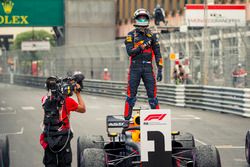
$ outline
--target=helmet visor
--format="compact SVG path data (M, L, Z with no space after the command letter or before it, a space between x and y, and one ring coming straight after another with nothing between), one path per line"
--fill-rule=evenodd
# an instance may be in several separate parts
M149 20L147 16L143 15L139 16L135 19L135 25L138 26L148 26L149 24Z

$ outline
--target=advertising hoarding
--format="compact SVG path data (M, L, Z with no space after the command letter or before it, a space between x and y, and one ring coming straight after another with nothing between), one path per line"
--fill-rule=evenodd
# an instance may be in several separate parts
M241 26L245 26L246 24L246 6L244 5L217 5L219 4L213 5L207 5L205 8L205 5L195 4L187 4L186 7L185 20L186 24L190 27L202 27L205 25L205 21L207 21L207 26L210 27L222 27Z
M64 26L64 1L62 0L24 0L26 1L20 0L0 0L0 27L16 27L39 26L41 27Z

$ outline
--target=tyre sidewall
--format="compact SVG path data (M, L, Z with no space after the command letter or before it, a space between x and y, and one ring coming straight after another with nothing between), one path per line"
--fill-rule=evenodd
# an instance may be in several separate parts
M104 141L103 136L99 135L84 135L80 137L78 137L77 144L77 162L78 160L77 165L78 167L82 167L83 160L82 156L83 158L83 153L85 149L90 148L94 148L103 149L104 145L104 143L100 143ZM96 143L94 143L92 142L95 141L100 141Z
M246 159L249 165L250 163L250 131L248 131L246 136L245 145L245 153Z
M2 157L3 161L5 167L9 167L10 162L9 157L9 141L8 136L0 136L0 149L2 153Z
M104 149L92 148L88 148L84 150L83 154L81 167L106 167L105 157L105 153Z
M0 167L4 167L3 156L1 148L0 151Z
M194 149L194 155L193 160L195 165L193 166L198 167L212 167L210 166L217 167L221 167L221 165L220 156L218 150L215 146L207 145L201 145L203 146L198 146L195 148Z

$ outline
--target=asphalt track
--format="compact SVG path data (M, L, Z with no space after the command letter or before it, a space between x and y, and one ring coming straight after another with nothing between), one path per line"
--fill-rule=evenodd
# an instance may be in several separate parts
M31 88L27 87L4 84L0 84L0 134L8 134L10 139L10 151L11 167L38 167L43 166L42 162L43 150L39 143L39 136L41 132L40 124L43 118L43 111L41 107L41 97L46 95L46 91L42 89ZM166 105L161 105L161 108L168 108L172 110L172 130L177 130L189 132L195 136L197 145L212 144L216 145L219 149L220 154L223 167L248 167L245 159L244 150L245 135L248 129L250 129L250 119L230 114L226 114L208 111L174 107ZM71 123L74 133L74 137L72 141L73 157L72 167L76 167L76 141L78 136L85 133L92 134L100 134L105 136L105 116L109 114L123 114L123 109L124 101L120 99L109 98L87 95L82 95L87 107L87 112L84 114L72 113L71 118ZM138 101L137 106L148 108L148 104L139 102Z

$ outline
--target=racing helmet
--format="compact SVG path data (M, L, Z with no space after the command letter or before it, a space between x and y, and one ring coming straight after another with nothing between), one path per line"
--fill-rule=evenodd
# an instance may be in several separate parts
M140 8L141 9L137 9L134 13L134 22L135 20L134 26L141 27L148 27L149 25L150 15L148 11L146 9Z

